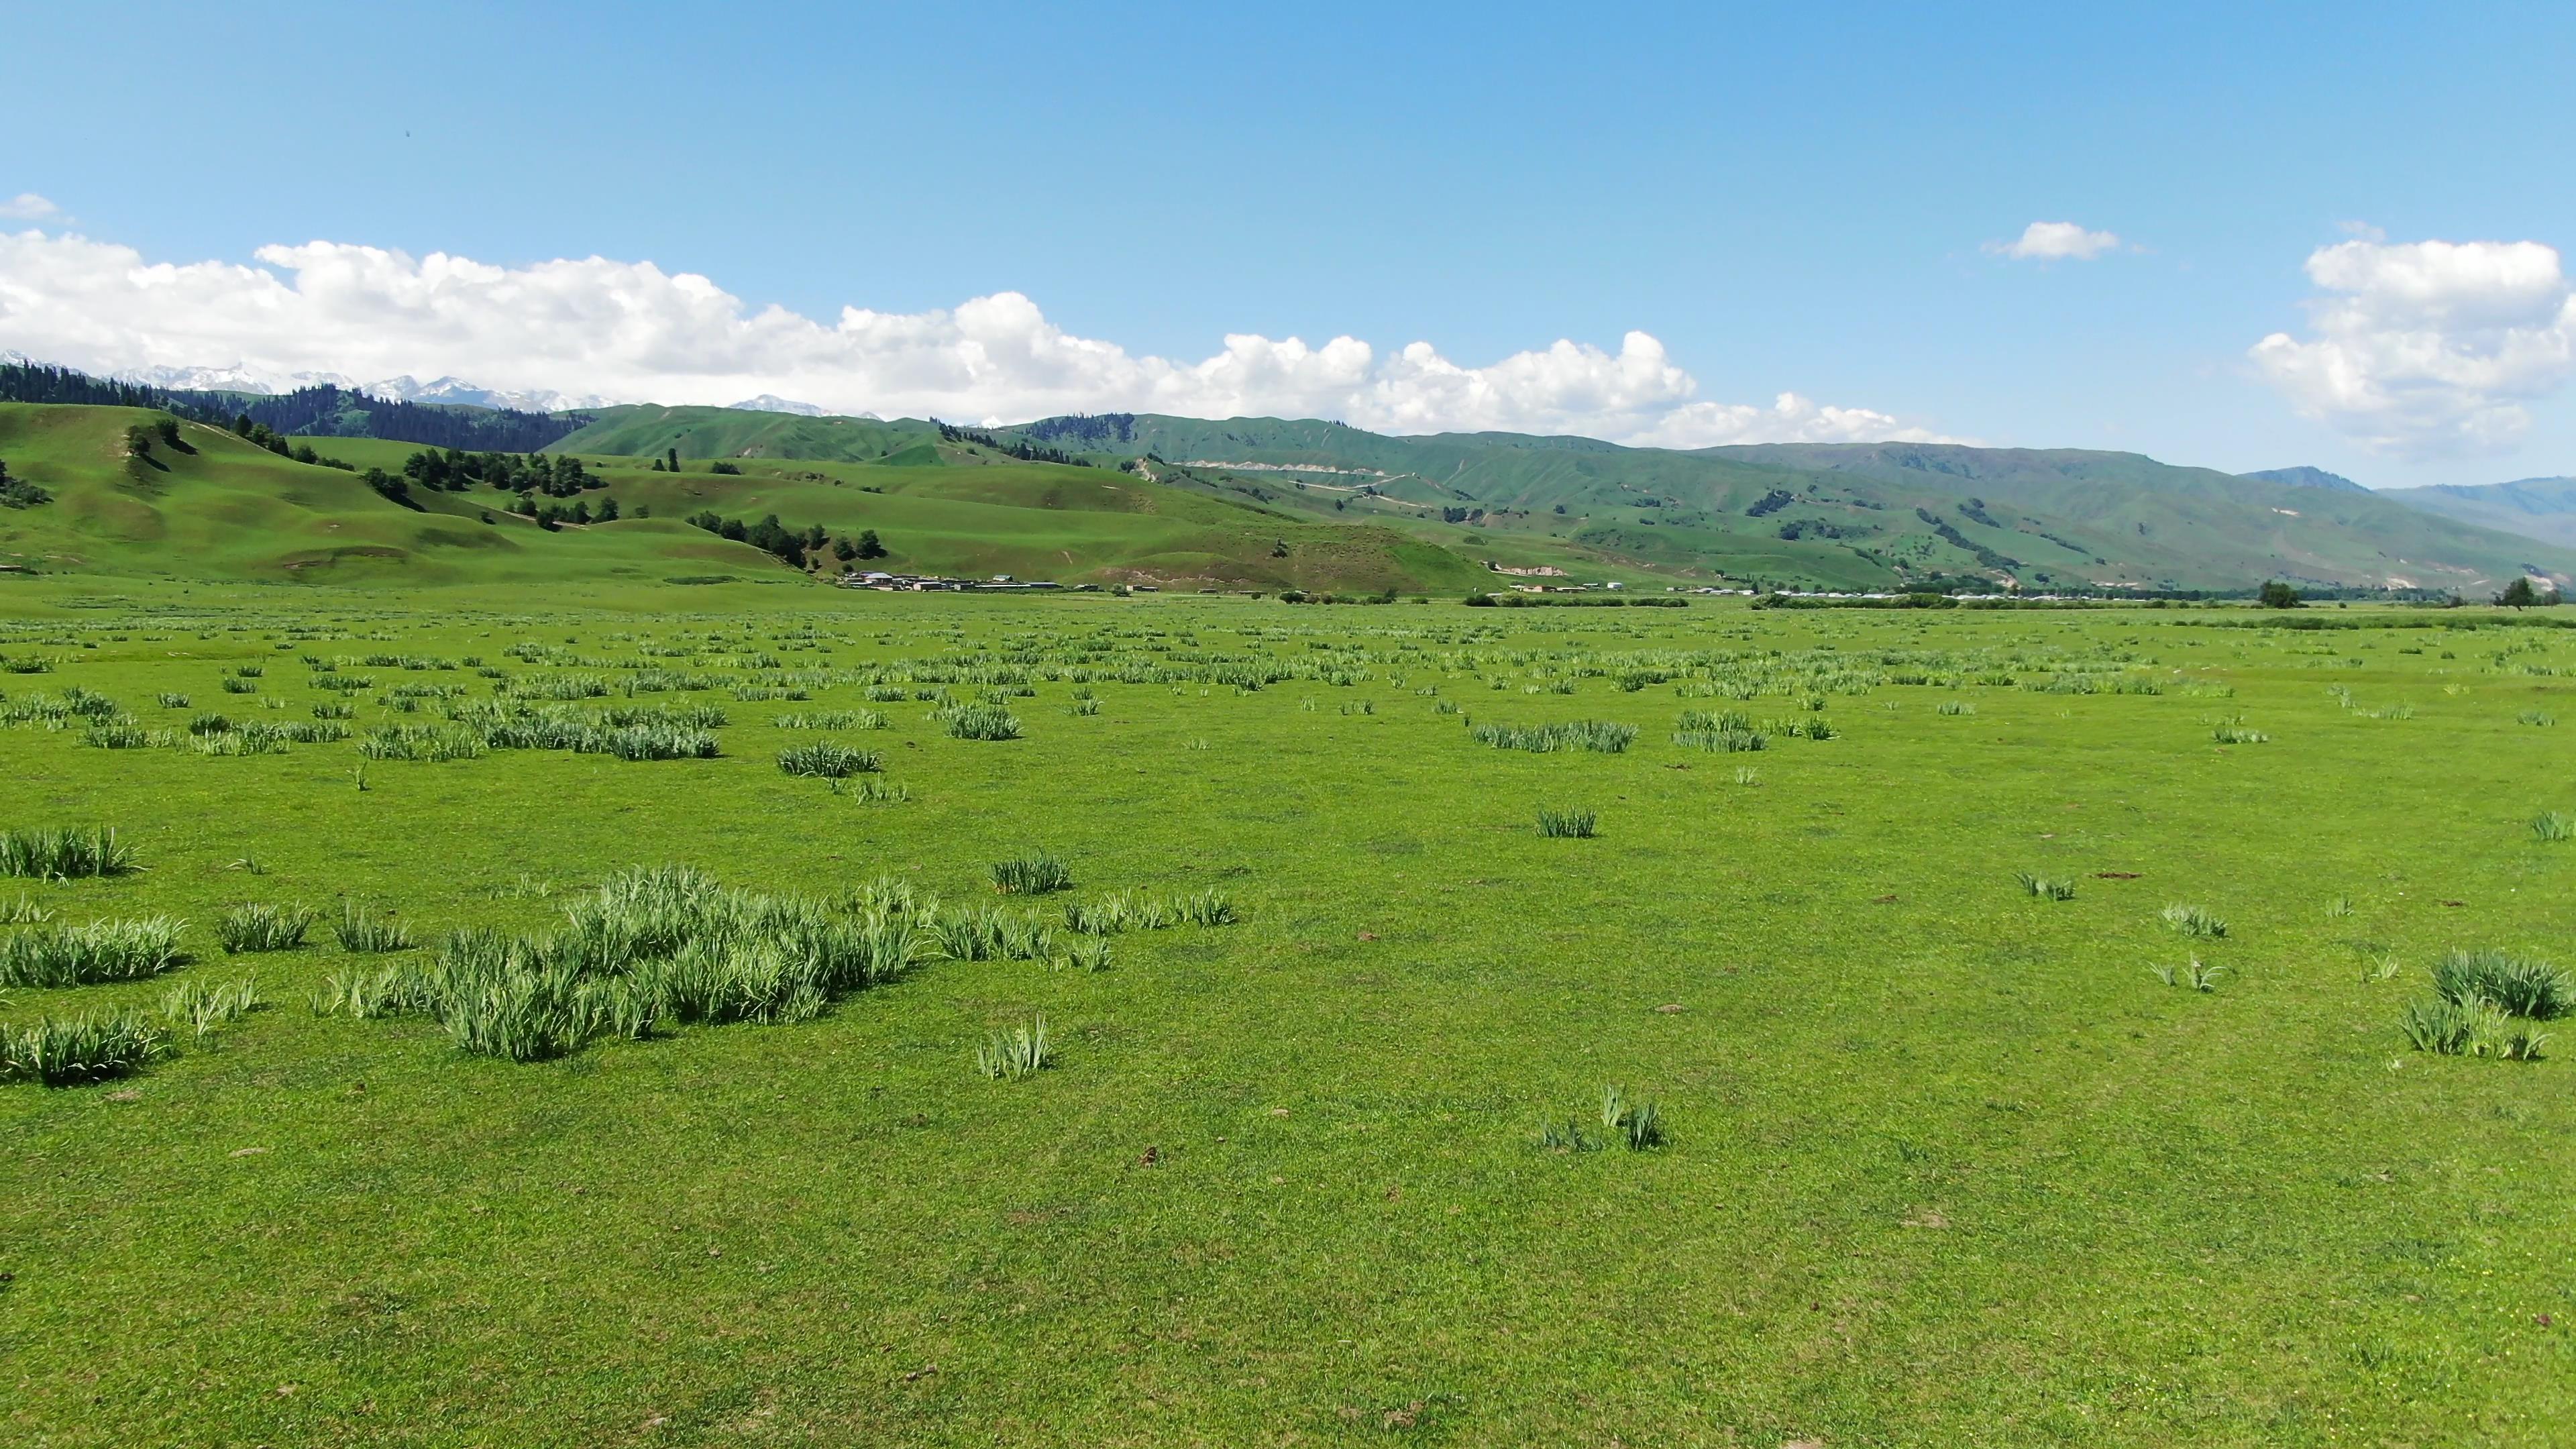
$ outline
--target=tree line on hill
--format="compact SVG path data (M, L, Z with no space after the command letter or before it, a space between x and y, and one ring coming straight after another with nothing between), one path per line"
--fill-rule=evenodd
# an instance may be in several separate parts
M1081 467L1093 466L1086 460L1054 448L1035 444L1022 439L1005 441L992 433L949 425L934 418L932 422L945 442L971 444L1006 454L1018 460L1050 463Z
M33 362L0 365L0 401L48 404L148 408L217 427L232 427L238 417L282 435L370 437L450 448L478 447L521 452L539 451L591 421L580 415L558 417L501 409L425 405L383 399L328 384L279 395L167 389L91 376L74 369Z
M843 563L884 558L888 553L875 529L863 529L855 540L845 536L835 541L819 523L798 531L783 525L775 513L751 524L706 510L687 518L689 524L728 540L746 542L795 566L806 567L809 555L829 548L833 557Z

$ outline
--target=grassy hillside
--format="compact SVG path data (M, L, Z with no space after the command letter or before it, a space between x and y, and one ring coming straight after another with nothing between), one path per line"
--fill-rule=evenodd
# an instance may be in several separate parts
M2382 491L2378 496L2403 505L2468 524L2524 536L2563 548L2576 548L2576 477L2532 478L2491 485L2443 485Z
M134 409L0 405L0 461L54 498L31 509L0 509L0 560L35 569L224 580L479 583L574 578L803 577L763 552L687 525L701 511L754 523L766 515L843 538L876 529L889 552L879 566L899 571L1229 589L1458 593L1491 577L1464 557L1383 526L1333 526L1294 512L1159 485L1121 471L1011 462L973 450L916 465L745 462L741 475L654 471L636 457L590 456L606 488L583 495L589 509L616 499L619 521L547 531L507 513L508 494L411 490L416 509L382 498L352 471L294 463L208 426L182 424L188 451L160 447L150 459L125 456L125 428L159 415ZM379 439L315 439L323 457L397 473L414 447Z
M2367 492L2251 479L2124 454L1892 445L1740 447L1687 452L1623 448L1593 440L1482 433L1391 438L1321 421L1120 416L1045 420L1012 431L1033 441L1110 458L1152 454L1174 468L1281 498L1325 499L1429 533L1433 524L1463 525L1480 539L1536 541L1679 574L1873 588L1973 575L2041 586L2240 588L2270 576L2317 583L2488 590L2525 569L2563 577L2576 567L2576 553L2409 510Z
M38 507L0 510L0 560L44 572L91 572L180 578L290 582L446 583L547 580L575 576L647 578L717 566L770 567L756 551L671 523L550 533L489 507L495 500L423 494L419 510L388 502L352 472L292 462L209 426L181 423L184 450L158 445L149 459L125 456L125 429L160 416L137 409L0 405L0 460L54 496ZM324 445L365 467L376 451L410 446L353 441Z
M666 407L645 405L593 410L596 421L554 444L555 451L657 457L676 447L682 459L784 458L837 461L874 461L938 438L935 428L926 422L902 421L891 423L841 417L812 417L711 407Z

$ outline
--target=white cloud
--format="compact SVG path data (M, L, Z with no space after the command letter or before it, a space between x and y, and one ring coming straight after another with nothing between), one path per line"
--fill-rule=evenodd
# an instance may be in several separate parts
M2010 242L1988 242L1983 249L1992 254L2019 260L2090 260L2120 245L2121 239L2110 231L2093 231L2071 222L2034 221L2029 224L2019 238Z
M1027 296L1004 291L941 310L901 315L848 307L827 323L773 306L754 310L704 277L592 256L507 269L437 252L424 257L331 241L261 248L256 265L151 263L128 247L35 230L0 237L0 344L92 371L215 366L284 377L300 372L464 378L485 389L533 393L554 390L672 403L722 404L756 393L804 399L847 413L1025 420L1062 412L1124 410L1204 416L1329 416L1377 430L1412 432L1486 429L1574 433L1675 446L1768 441L1933 440L1931 435L1870 409L1821 407L1787 394L1770 408L1698 401L1696 383L1648 333L1629 332L1616 354L1566 340L1483 367L1460 366L1421 341L1386 354L1349 335L1319 344L1238 333L1198 362L1145 355L1057 329Z
M2576 300L2555 249L2536 242L2391 243L2357 240L2319 248L2305 264L2309 277L2327 296L2311 302L2312 340L2272 333L2249 350L2255 365L2300 411L2380 449L2415 458L2508 452L2530 424L2524 404L2558 391L2576 371Z
M47 198L32 192L23 192L8 200L0 200L0 219L41 221L61 217L61 209Z

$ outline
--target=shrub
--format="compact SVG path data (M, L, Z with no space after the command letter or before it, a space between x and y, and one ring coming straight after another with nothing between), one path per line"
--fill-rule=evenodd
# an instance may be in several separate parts
M416 943L403 924L374 914L354 902L344 901L338 918L333 927L335 937L343 950L355 954L382 954L412 949Z
M1597 814L1592 810L1569 808L1561 809L1541 806L1537 811L1537 832L1544 838L1594 838L1597 834Z
M0 831L0 876L60 880L121 875L138 869L137 854L131 845L118 841L115 830L101 827L85 831L78 829L33 829Z
M881 769L881 757L876 752L853 749L830 741L814 741L784 750L778 755L778 766L784 773L795 776L843 779L855 774L876 772Z
M996 862L989 867L989 876L994 890L1006 894L1043 894L1069 888L1073 882L1068 863L1048 852L1039 851L1032 854Z
M976 1070L985 1077L994 1080L1019 1079L1031 1076L1054 1064L1054 1052L1046 1034L1044 1016L1036 1016L1030 1024L1005 1033L994 1033L975 1053Z
M0 984L34 987L51 987L144 979L171 970L185 959L178 942L185 922L159 916L129 921L96 921L84 926L53 927L19 932L0 939Z
M267 904L243 904L224 912L217 925L217 937L226 953L237 954L283 951L299 948L315 916L309 908L299 905L281 907Z
M2444 1000L2463 1007L2485 1002L2511 1015L2536 1020L2554 1020L2576 1010L2576 980L2552 964L2495 950L2448 952L2433 969L2434 990Z
M2076 886L2072 880L2046 877L2026 872L2018 872L2016 878L2026 893L2032 896L2059 901L2072 900L2076 895Z
M2228 935L2228 927L2225 921L2199 906L2182 904L2170 904L2160 914L2160 918L2186 936L2216 938Z
M140 1011L130 1009L65 1018L47 1016L22 1026L0 1026L0 1082L38 1082L52 1087L120 1078L170 1053L167 1034Z
M990 703L958 703L932 710L930 718L951 737L970 740L999 741L1021 738L1021 722L1002 705Z

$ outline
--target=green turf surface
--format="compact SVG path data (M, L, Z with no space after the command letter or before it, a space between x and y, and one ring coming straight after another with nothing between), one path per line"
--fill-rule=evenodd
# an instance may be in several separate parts
M2564 957L2573 845L2539 842L2531 818L2576 806L2566 767L2576 636L2489 615L2305 611L2312 633L2245 610L1964 613L1306 607L1183 597L938 598L738 585L313 593L42 577L0 581L0 654L51 672L0 675L17 726L0 727L0 826L114 825L145 868L115 879L0 883L56 920L183 915L193 962L154 983L10 990L4 1025L253 976L276 1004L119 1083L0 1091L0 1336L13 1441L53 1446L188 1444L2558 1444L2576 1415L2568 1067L2411 1053L2396 1026L2441 951L2489 945ZM1229 891L1242 923L1116 935L1109 971L934 959L803 1024L690 1027L526 1066L457 1052L429 1022L313 1016L307 994L357 966L320 926L299 951L226 957L214 922L239 902L388 908L419 932L545 925L572 895L625 866L693 864L736 886L833 899L884 873L957 903L989 903L987 865L1036 846L1070 862L1078 901L1117 891ZM528 749L442 764L361 761L352 740L241 758L89 746L29 701L91 690L153 730L208 712L276 722L346 699L357 730L441 720L439 699L396 710L397 686L455 686L462 705L569 675L644 681L648 668L701 673L711 687L575 705L711 702L726 710L719 758L646 762ZM1659 1100L1670 1143L1648 1152L1541 1150L1541 1123L1591 1115L1605 1083ZM775 767L780 748L818 737L877 750L908 802L868 805ZM1634 724L1626 754L1491 749L1467 725ZM1025 724L1016 742L950 739L917 694L994 689ZM977 1076L975 1046L1043 1012L1061 1062L1023 1082ZM1683 710L1739 709L1773 726L1763 751L1714 754L1671 741ZM867 707L885 731L782 730L782 714ZM1598 839L1542 839L1539 806L1596 811ZM2224 939L2186 940L2158 917L2179 902L2225 917ZM2224 970L2206 994L2155 976L2194 957ZM2017 871L2074 881L2073 900L2032 897ZM2269 738L2217 745L2229 719Z

